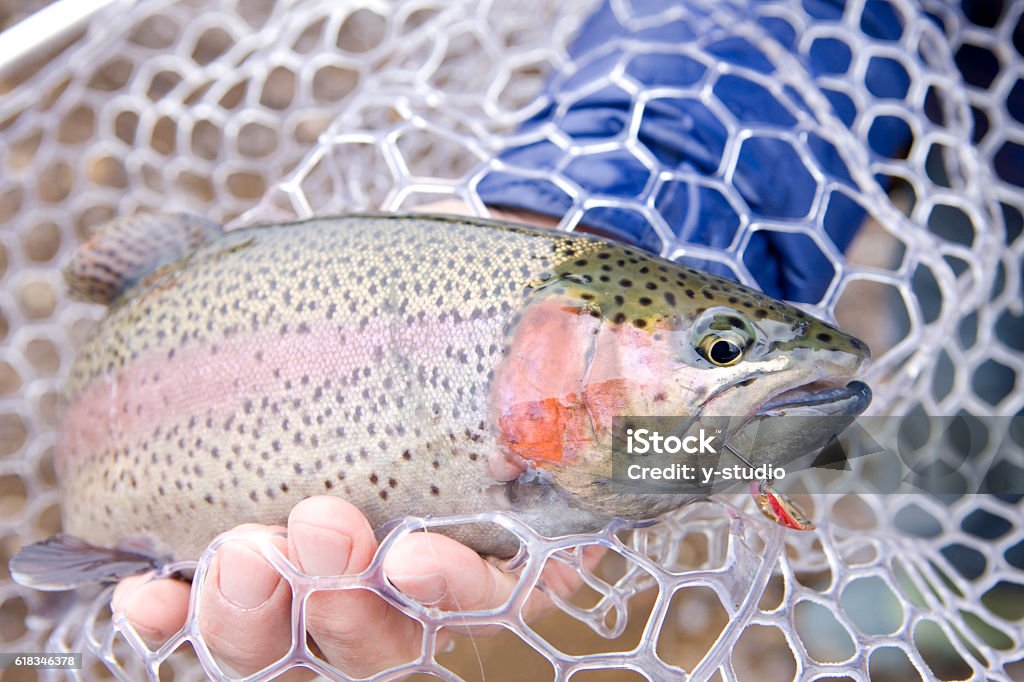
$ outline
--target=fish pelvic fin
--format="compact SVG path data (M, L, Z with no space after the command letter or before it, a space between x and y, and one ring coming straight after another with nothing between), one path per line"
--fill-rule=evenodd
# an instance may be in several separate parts
M161 267L177 260L223 233L221 226L204 218L186 213L142 213L135 215L116 219L106 224L92 237L77 248L64 270L64 277L72 297L82 301L109 304L134 284Z
M143 573L154 569L159 563L155 558L131 551L94 546L74 536L60 534L43 541L21 548L9 561L9 569L12 579L20 585L44 591L65 591L95 583L114 582L126 577Z

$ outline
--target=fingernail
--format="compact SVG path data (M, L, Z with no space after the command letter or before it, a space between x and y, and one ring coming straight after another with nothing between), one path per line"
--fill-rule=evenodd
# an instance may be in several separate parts
M239 544L226 544L218 553L220 569L220 591L227 601L242 609L255 609L268 601L280 581L280 574L257 553Z
M351 551L352 539L339 531L300 523L293 523L289 527L299 566L304 573L318 576L341 575L346 571Z
M445 596L448 587L444 574L440 571L422 574L406 574L388 575L388 579L395 587L416 600L425 604L436 604Z

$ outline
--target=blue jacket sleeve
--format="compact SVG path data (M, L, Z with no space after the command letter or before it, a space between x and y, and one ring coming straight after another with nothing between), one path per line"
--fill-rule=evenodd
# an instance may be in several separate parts
M740 224L737 208L712 185L698 180L718 171L730 135L719 114L695 96L660 96L648 98L639 116L635 137L648 161L644 164L627 146L594 144L631 137L629 127L642 94L656 88L687 88L704 78L707 66L674 47L695 41L694 21L643 22L617 16L607 1L581 27L569 51L575 66L553 76L544 90L546 106L523 125L519 138L532 140L511 146L500 155L500 167L489 170L476 187L481 199L491 205L527 209L554 216L564 215L575 203L566 188L575 186L583 196L596 199L583 221L597 232L659 252L663 242L644 214L628 208L629 203L653 206L679 241L725 249L732 243ZM768 134L745 141L736 159L732 184L755 219L796 220L808 215L818 184L792 145ZM754 231L742 258L764 292L790 300L817 302L834 275L832 265L807 235L767 230ZM726 74L715 79L714 97L739 120L784 130L797 124L795 117L766 89L749 79ZM704 46L703 51L721 60L768 75L774 67L760 50L744 38L726 35ZM826 231L840 250L849 246L866 213L853 201L836 201L826 216ZM800 58L812 74L841 70L851 56L837 47ZM808 140L818 166L841 176L847 172L835 149L822 140ZM805 0L802 5L812 18L840 16L839 0ZM793 29L786 23L767 20L761 26L785 48L795 51ZM876 149L894 151L910 143L906 131L893 129L876 142ZM902 69L872 73L872 89L899 88ZM658 170L680 171L696 179L654 185L651 159ZM867 32L885 35L892 18L868 15L861 22ZM677 2L631 3L633 13L654 14ZM627 78L640 87L629 91L614 84L609 73L624 66ZM689 261L698 267L735 277L729 267L713 260ZM589 150L572 157L555 138L568 139ZM838 116L848 120L847 102L833 100Z

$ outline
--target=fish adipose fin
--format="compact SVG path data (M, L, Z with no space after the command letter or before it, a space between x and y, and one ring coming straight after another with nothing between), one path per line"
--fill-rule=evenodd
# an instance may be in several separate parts
M108 304L137 282L158 269L181 258L224 232L220 225L200 217L184 213L169 214L147 213L116 219L105 225L91 238L79 246L63 271L72 297L83 301Z
M20 549L9 562L9 569L12 579L20 585L46 591L62 591L100 582L116 582L122 578L152 570L158 563L154 558L130 551L97 547L75 537L62 534Z

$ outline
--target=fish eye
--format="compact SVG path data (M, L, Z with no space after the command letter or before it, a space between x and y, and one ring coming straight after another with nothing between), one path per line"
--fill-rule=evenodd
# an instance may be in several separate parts
M691 351L704 360L717 367L727 367L738 363L750 349L755 346L758 337L756 328L741 314L731 309L723 307L707 309L695 322L691 330L689 343Z
M746 344L739 334L726 333L710 333L701 340L699 347L700 355L716 366L724 367L732 365L739 361L743 355Z

